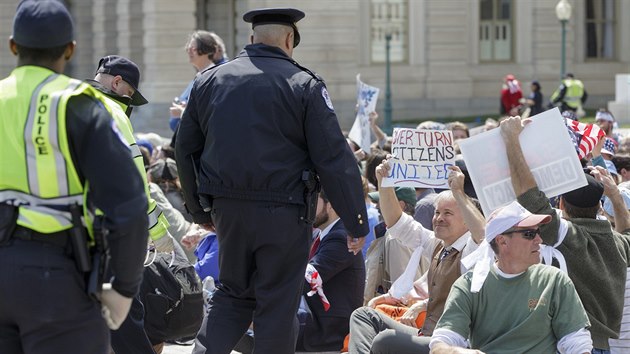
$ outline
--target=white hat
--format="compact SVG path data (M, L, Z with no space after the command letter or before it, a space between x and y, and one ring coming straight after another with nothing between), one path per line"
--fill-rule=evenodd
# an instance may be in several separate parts
M545 224L551 221L551 216L549 215L533 214L520 205L517 201L513 201L513 202L494 211L488 219L485 230L485 238L487 242L491 242L495 237L513 227L528 227L535 226L539 224Z
M469 269L474 265L475 269L474 268L471 286L471 292L475 293L479 291L486 279L494 259L494 253L490 245L491 241L501 234L513 227L530 227L551 222L551 215L533 214L520 205L517 201L513 202L496 210L490 215L485 228L485 239L476 251L462 259L462 264Z

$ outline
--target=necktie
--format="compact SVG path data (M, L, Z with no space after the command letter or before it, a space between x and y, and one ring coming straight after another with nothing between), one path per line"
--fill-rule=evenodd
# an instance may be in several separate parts
M317 250L320 243L320 239L319 234L314 241L311 247L308 260L312 259L314 256Z
M449 250L445 248L444 248L440 255L439 259L439 263L440 262L445 258L451 253L451 250Z

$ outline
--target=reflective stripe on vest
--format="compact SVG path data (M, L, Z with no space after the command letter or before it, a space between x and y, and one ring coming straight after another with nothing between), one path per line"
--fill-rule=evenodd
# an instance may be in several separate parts
M70 97L84 93L97 97L89 86L79 81L41 67L31 66L24 66L14 69L10 76L0 82L0 117L7 131L0 132L0 146L4 150L1 154L3 166L10 166L13 173L0 173L0 202L6 202L19 207L18 224L42 233L53 233L72 227L71 216L68 209L71 204L83 204L83 186L73 163L69 148L66 127L66 105Z
M129 119L124 110L124 107L120 105L118 101L103 95L103 102L105 107L111 114L118 130L121 134L130 150L136 166L143 180L145 192L148 202L148 208L147 212L148 220L148 229L151 239L156 240L166 235L167 229L170 225L167 220L161 209L157 204L150 196L144 163L140 148L137 143L133 135L133 128ZM101 213L98 209L96 213Z

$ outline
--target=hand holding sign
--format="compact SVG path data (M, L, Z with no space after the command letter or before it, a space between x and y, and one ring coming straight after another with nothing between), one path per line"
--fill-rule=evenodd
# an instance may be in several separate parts
M448 177L448 182L449 188L453 191L461 191L463 194L464 192L465 176L461 170L458 166L450 166L449 169L451 171Z
M392 155L388 154L385 160L384 160L377 166L375 170L375 174L377 179L377 184L379 188L379 190L382 186L382 182L383 178L386 178L390 173L391 166L390 165L390 161L393 157Z
M449 171L448 167L454 165L455 153L452 132L448 130L432 130L401 128L396 128L393 135L392 152L396 159L392 161L389 173L382 182L384 187L399 186L426 188L448 188L447 180Z

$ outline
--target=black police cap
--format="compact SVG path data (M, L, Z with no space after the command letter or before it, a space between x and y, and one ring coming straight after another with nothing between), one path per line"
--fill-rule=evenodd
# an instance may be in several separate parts
M70 14L66 8L61 2L54 0L42 0L38 1L30 0L19 2L14 19L12 40L19 45L30 48L42 49L58 47L72 42L74 38L73 33L73 22Z
M300 10L293 8L263 8L249 11L243 15L243 19L245 22L252 23L252 29L258 25L269 24L281 24L291 26L294 31L294 42L293 47L297 47L300 41L300 35L295 24L297 22L305 17L305 13Z
M124 57L116 55L109 55L100 59L96 73L103 73L115 76L121 76L123 80L133 87L135 91L131 98L132 98L131 105L136 106L144 105L149 102L141 95L138 89L140 77L140 72L138 66L132 61Z

